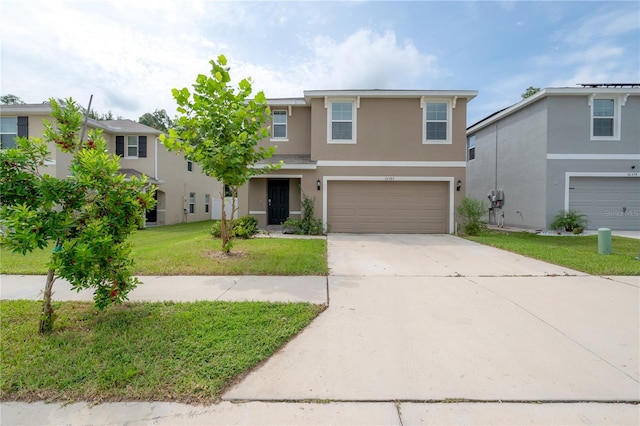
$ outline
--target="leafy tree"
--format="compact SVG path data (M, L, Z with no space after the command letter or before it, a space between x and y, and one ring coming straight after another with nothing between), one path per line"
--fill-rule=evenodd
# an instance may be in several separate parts
M0 103L3 104L9 105L10 104L25 104L25 102L19 97L15 95L11 94L7 94L7 95L0 96Z
M522 99L525 99L537 93L541 90L540 88L536 88L532 86L529 86L525 91L523 94L521 94Z
M171 90L178 105L178 115L174 127L169 129L168 136L161 135L161 139L170 150L178 150L184 153L186 157L199 164L205 174L215 178L223 184L222 188L229 187L232 194L232 202L231 217L227 220L225 209L225 190L221 190L222 209L221 230L222 250L227 253L231 250L233 232L233 221L238 208L235 204L238 188L248 182L251 177L279 167L275 165L260 169L251 167L257 162L271 157L275 151L274 147L265 148L256 146L259 140L268 136L269 129L263 125L271 114L263 92L258 92L254 99L248 99L252 92L251 79L243 79L238 85L237 92L230 84L230 76L226 58L221 54L216 61L210 60L211 67L210 76L198 75L192 94L187 88Z
M57 277L66 279L75 290L94 288L94 302L99 309L126 300L128 292L140 282L132 276L133 261L129 257L131 248L126 238L137 228L145 210L154 206L153 187L147 187L146 178L138 179L134 177L128 180L119 171L119 156L107 153L107 145L100 130L90 130L85 143L79 137L83 119L79 106L70 98L62 105L51 98L52 115L57 123L45 122L44 139L16 138L16 148L0 150L0 215L4 228L3 242L15 252L24 253L43 248L54 241L54 249L49 260L40 323L40 333L52 332L55 314L51 305L52 287ZM47 142L54 142L59 150L73 155L69 176L62 179L43 174L40 170L49 155Z
M164 132L168 132L169 128L173 127L174 123L169 117L165 109L156 110L152 113L146 113L139 118L138 122L153 128Z

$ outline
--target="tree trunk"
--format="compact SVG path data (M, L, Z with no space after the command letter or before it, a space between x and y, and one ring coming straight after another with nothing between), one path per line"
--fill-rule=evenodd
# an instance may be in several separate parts
M225 188L226 186L223 181L223 189L221 195L221 203L222 207L221 218L221 236L222 244L221 248L224 253L229 253L231 248L229 243L231 238L231 233L228 227L226 213L226 192Z
M44 292L42 313L41 314L39 330L41 334L49 333L53 330L54 316L54 312L51 304L52 288L54 282L56 278L54 274L55 270L50 268L47 273L46 283Z

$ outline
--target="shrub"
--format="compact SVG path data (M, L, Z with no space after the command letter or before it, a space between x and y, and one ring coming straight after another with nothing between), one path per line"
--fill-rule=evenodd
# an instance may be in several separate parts
M483 200L479 200L471 198L464 198L457 208L457 213L464 218L463 229L466 235L478 236L486 224L480 220L487 212L487 208Z
M588 225L588 220L586 219L586 215L572 210L567 211L561 211L555 216L554 221L550 225L551 230L557 230L563 228L567 232L574 232L574 230L581 230L578 233Z
M258 220L252 216L246 215L239 218L234 221L233 226L232 236L245 239L249 238L257 233L258 227ZM215 238L221 238L221 221L215 221L210 229L210 234Z
M282 225L283 229L290 229L292 233L300 235L322 235L324 232L324 228L321 219L314 218L314 203L315 199L309 197L303 193L302 204L302 218L288 218Z
M249 215L245 215L235 220L233 224L233 236L244 239L249 238L257 233L258 229L258 220L254 217Z

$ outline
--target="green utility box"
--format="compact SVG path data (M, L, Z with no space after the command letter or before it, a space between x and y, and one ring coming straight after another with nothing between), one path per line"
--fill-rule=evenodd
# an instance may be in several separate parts
M600 228L596 231L598 232L598 253L607 255L612 254L612 242L611 229L607 228Z

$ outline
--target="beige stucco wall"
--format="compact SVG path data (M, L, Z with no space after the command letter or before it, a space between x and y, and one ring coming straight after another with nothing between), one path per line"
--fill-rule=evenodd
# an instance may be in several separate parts
M466 99L458 98L452 112L452 144L423 144L423 112L419 98L394 99L382 98L361 98L356 118L357 127L356 136L357 144L339 144L327 142L327 109L324 105L324 99L312 99L311 160L367 161L377 160L392 161L466 161ZM443 98L452 102L454 98Z
M311 141L311 108L307 106L296 106L291 108L291 116L288 115L288 108L284 107L272 107L271 110L278 110L287 111L287 140L265 138L259 142L259 145L267 147L276 146L277 148L276 154L283 155L309 155L311 149L310 145ZM267 124L271 126L271 120Z

